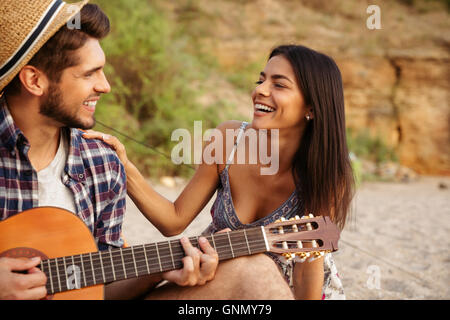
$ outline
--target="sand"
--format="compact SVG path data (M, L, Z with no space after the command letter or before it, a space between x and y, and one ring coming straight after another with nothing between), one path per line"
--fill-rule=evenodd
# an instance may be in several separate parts
M343 283L347 299L450 299L450 250L450 177L419 177L416 181L407 183L379 182L367 182L361 185L357 191L353 205L353 213L341 235L338 251L333 254ZM127 198L127 212L123 228L124 235L129 245L140 244L166 240L145 218L139 211L131 200ZM211 201L185 231L183 235L191 236L200 234L211 221L209 210L213 201ZM157 191L173 201L185 186L183 182L172 188L152 183Z

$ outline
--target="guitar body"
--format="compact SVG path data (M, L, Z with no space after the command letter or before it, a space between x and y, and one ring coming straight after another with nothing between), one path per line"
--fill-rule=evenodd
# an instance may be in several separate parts
M59 208L34 208L13 216L1 222L0 223L0 257L26 257L41 256L42 259L49 259L63 256L79 254L98 251L96 243L91 233L87 227L77 216L70 212ZM58 293L47 297L48 299L63 300L99 300L104 298L104 284L99 284L94 286Z
M91 233L82 220L69 211L53 207L41 207L25 211L0 222L0 257L21 258L41 257L42 261L38 266L47 276L46 286L48 294L47 299L68 300L98 300L104 298L104 284L116 281L183 268L184 250L179 240L172 240L113 249L100 252ZM206 238L216 251L220 261L268 251L282 255L291 260L296 254L303 261L309 257L316 258L323 256L327 252L336 251L339 237L339 230L331 221L329 217L313 217L297 217L288 221L283 220L268 225L208 235ZM193 246L198 246L198 236L188 238Z

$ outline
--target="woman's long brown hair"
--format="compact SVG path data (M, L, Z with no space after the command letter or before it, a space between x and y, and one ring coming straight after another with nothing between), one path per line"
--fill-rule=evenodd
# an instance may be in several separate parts
M299 197L303 202L304 206L302 214L309 214L329 216L343 230L354 192L354 178L347 146L343 89L341 73L333 59L323 54L300 45L283 45L274 49L268 58L279 55L284 56L291 64L304 99L306 107L313 109L313 119L308 122L299 147L293 159L293 173Z

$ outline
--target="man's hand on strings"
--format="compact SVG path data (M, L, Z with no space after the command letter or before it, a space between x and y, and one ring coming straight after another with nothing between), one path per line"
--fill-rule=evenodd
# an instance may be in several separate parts
M193 246L187 238L183 236L180 241L186 254L186 256L182 259L183 265L182 269L170 271L163 274L164 279L175 283L181 286L188 286L203 285L214 278L218 263L218 255L209 243L205 237L199 237L199 245L201 250Z

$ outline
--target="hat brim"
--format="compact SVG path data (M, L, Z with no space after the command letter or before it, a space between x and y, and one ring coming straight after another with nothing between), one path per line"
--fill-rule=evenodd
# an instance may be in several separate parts
M63 26L74 18L89 1L90 0L84 0L79 2L73 3L64 3L60 10L58 12L49 25L39 36L34 42L28 51L0 81L0 96L7 84L11 82L14 78L20 71L32 58L51 37Z

